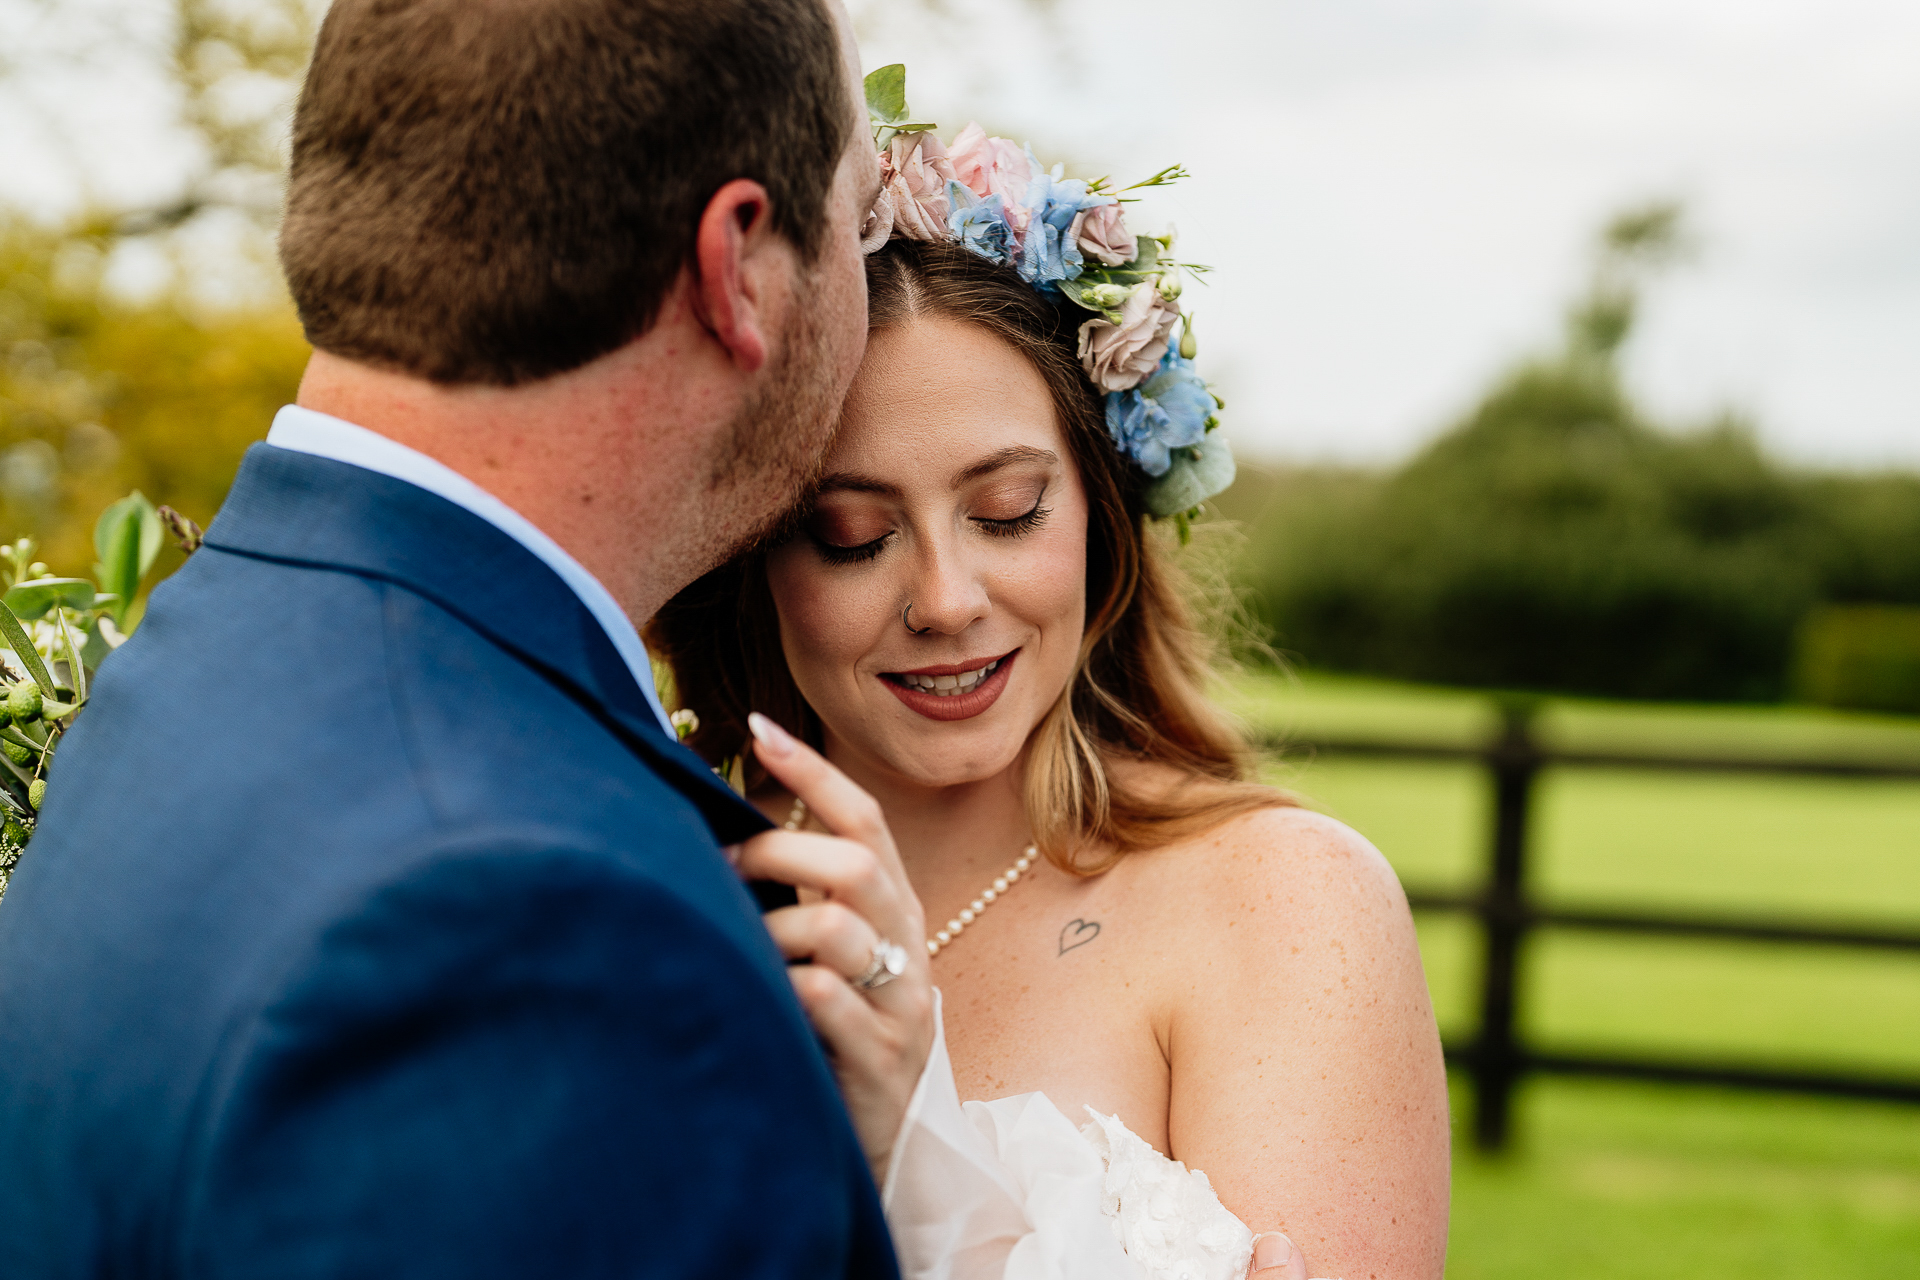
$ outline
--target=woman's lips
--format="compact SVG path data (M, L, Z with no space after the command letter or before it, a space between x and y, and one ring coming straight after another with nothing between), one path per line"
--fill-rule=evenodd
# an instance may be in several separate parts
M956 721L975 717L990 708L1006 687L1014 660L1019 651L1015 650L1001 657L992 671L967 692L948 694L944 696L903 683L897 674L890 673L881 677L881 683L909 708L930 719L942 721Z

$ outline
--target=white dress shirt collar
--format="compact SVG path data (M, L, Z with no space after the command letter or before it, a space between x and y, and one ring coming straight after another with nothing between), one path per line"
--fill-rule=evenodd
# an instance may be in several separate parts
M289 405L278 411L266 440L267 445L338 461L404 481L450 501L495 526L540 559L566 583L600 624L626 664L669 739L677 738L657 694L649 655L634 625L603 585L546 533L490 493L439 461L365 428L310 409Z

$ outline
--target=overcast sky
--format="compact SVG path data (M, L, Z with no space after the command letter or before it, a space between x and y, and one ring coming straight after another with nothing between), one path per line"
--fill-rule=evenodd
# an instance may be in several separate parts
M1185 255L1218 268L1213 288L1191 291L1205 363L1224 385L1235 443L1244 453L1366 460L1402 457L1465 407L1493 374L1521 353L1553 341L1562 303L1580 282L1594 227L1620 205L1666 195L1686 201L1702 252L1653 291L1628 367L1654 408L1681 422L1732 406L1752 416L1776 452L1829 465L1920 464L1920 2L1898 0L1060 0L1045 20L1017 0L968 0L943 24L902 18L899 4L875 0L860 9L868 68L904 59L916 112L951 127L971 117L1033 139L1042 156L1139 177L1179 160L1196 175L1153 210L1178 223Z
M1729 406L1751 415L1776 453L1832 466L1920 465L1920 0L1058 0L1044 14L1025 0L945 0L947 19L928 20L910 0L858 0L867 67L906 60L913 105L949 136L972 116L1084 171L1139 177L1178 160L1196 176L1143 211L1143 220L1178 223L1184 256L1216 266L1214 286L1191 290L1205 368L1222 384L1234 443L1244 455L1373 461L1402 458L1465 408L1503 365L1554 340L1561 304L1580 283L1594 227L1623 204L1664 196L1686 200L1702 253L1656 288L1628 358L1634 383L1668 419L1687 422ZM46 209L70 202L82 183L123 202L163 194L192 155L169 129L164 85L129 60L104 56L93 72L12 79L0 89L0 197ZM109 47L88 12L161 36L156 0L57 0L58 22L32 29L39 46ZM35 58L20 18L36 0L0 0L0 56Z

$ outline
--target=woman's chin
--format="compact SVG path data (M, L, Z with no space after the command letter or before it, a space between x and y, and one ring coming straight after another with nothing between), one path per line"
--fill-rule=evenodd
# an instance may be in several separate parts
M867 752L887 770L911 786L931 790L973 785L993 780L1014 766L1020 756L1019 743L1008 749L996 743L994 748L977 753L954 747L951 742L911 744L892 742L867 744Z

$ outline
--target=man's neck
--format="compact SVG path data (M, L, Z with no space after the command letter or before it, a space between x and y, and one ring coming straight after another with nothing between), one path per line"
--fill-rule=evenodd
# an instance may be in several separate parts
M359 425L435 459L500 499L558 543L603 584L638 628L705 565L697 515L685 509L702 491L707 470L704 448L711 435L690 422L686 391L698 378L662 379L643 338L577 371L519 387L443 386L316 352L299 389L298 404Z

